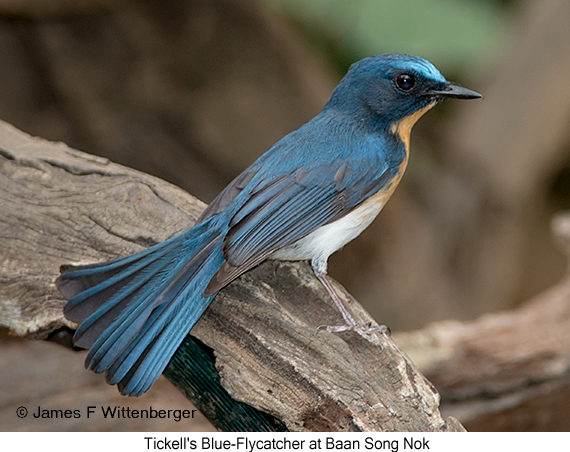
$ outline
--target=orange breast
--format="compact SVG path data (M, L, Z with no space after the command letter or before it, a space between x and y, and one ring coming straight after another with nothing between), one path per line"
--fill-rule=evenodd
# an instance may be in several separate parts
M390 127L390 132L399 137L405 146L406 154L401 164L399 165L397 175L384 188L364 202L357 210L362 209L364 213L373 209L369 208L373 205L378 205L383 206L391 196L400 181L407 166L410 149L410 139L412 127L419 119L422 116L434 106L436 102L432 102L425 107L419 110L399 121L393 123Z

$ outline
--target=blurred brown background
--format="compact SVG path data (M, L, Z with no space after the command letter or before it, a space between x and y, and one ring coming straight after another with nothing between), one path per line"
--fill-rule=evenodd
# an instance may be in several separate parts
M550 237L549 224L554 212L570 208L570 87L565 78L570 69L570 3L564 0L488 1L342 0L139 0L0 0L0 118L31 134L54 140L166 179L208 202L236 175L277 140L318 113L349 64L368 55L387 52L414 53L430 59L447 77L485 94L485 101L446 104L423 118L414 130L410 165L401 185L378 219L361 237L331 258L331 273L381 322L396 330L411 330L440 319L472 319L484 313L512 308L558 281L565 272L565 261ZM11 362L32 366L38 346L0 338L1 394L16 376ZM10 410L27 397L25 387L20 397L0 395L0 407L7 408L0 430L33 429L16 419ZM102 379L82 372L75 376L100 385ZM68 429L56 424L38 429ZM81 358L75 357L73 366L80 369ZM47 353L55 346L41 343ZM65 385L52 393L66 393Z

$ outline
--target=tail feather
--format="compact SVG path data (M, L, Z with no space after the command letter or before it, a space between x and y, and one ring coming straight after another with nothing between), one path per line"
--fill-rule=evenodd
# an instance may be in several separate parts
M125 354L128 361L137 360L132 366L130 362L123 363L109 381L113 384L118 382L122 392L132 395L139 395L147 391L161 374L179 345L186 335L184 331L183 324L190 315L194 323L203 312L213 297L202 298L205 302L199 311L190 310L188 306L178 306L174 303L160 313L146 335L153 337L153 341L140 341L134 345L132 354ZM160 332L162 322L168 322L172 329L171 334L167 333L163 328ZM187 287L184 292L191 291L194 287ZM115 369L110 369L110 373Z
M133 310L126 310L134 296L141 300L139 304L152 308L152 305L144 302L143 300L154 292L147 288L146 294L140 293L145 285L151 280L155 273L147 272L147 274L131 282L125 279L122 282L126 285L117 291L100 307L90 315L81 323L74 336L74 342L76 346L88 349L92 347L95 342L107 328L109 325L109 318L114 319L121 314L125 315ZM106 293L100 293L99 298L104 299ZM76 317L68 317L77 322ZM92 302L97 306L99 303Z
M178 346L212 300L214 296L204 297L205 287L222 264L221 238L224 231L212 217L197 226L162 243L136 254L105 263L86 266L65 268L56 283L61 292L70 299L64 310L66 317L81 324L74 337L75 344L90 349L86 359L86 367L96 372L106 372L107 382L118 385L121 392L128 395L139 395L147 391L161 374Z
M132 391L133 395L139 395L147 391L162 373L178 347L186 335L181 334L179 329L178 334L171 336L161 334L151 349L147 347L142 355L141 366L136 367L132 378L128 381L125 379L125 391ZM182 320L174 319L175 324L181 324ZM184 315L184 312L179 315Z
M148 320L154 308L154 304L148 296L145 298L141 299L139 303L130 305L126 308L112 325L106 328L91 347L85 361L86 368L97 373L105 372L124 351L128 345L132 342Z
M185 316L185 322L194 324L207 306L209 301L202 310L199 298L204 299L198 291L183 294L183 289L191 283L196 272L218 242L220 238L216 238L200 251L183 266L178 266L176 272L172 272L171 281L165 280L136 305L132 305L126 308L121 314L99 338L92 347L86 359L86 367L97 372L108 370L108 379L115 384L115 378L111 375L118 372L126 373L127 368L135 362L137 357L144 349L149 341L156 336L168 326L168 334L172 333L174 328L168 324L189 298L193 298L194 303L186 303L190 308L196 319ZM112 363L117 363L121 354L129 358L118 370L111 370ZM144 323L138 322L145 313ZM132 344L129 350L125 353L126 347ZM170 315L162 314L166 310ZM147 330L143 330L143 326L148 326ZM133 334L134 329L138 334Z
M64 315L69 319L77 323L81 323L97 310L105 305L109 308L111 299L124 299L126 294L116 297L121 290L134 290L137 279L141 279L148 274L152 277L165 263L163 258L171 259L174 250L181 246L175 242L171 242L168 246L163 246L151 253L144 249L142 257L136 254L129 259L122 263L115 261L107 268L100 265L94 269L89 269L82 267L73 267L62 274L56 283L58 288L69 300L64 309Z
M165 241L134 254L109 261L98 263L78 266L72 265L63 265L61 268L61 274L56 283L58 290L68 299L98 284L107 280L114 275L120 272L123 267L125 267L150 255L156 256L159 251L176 243L179 236L175 236Z
M206 302L202 305L201 310L190 309L187 305L176 306L173 304L161 314L165 321L172 322L172 329L175 334L169 334L163 329L154 342L144 349L140 355L141 361L141 365L132 367L134 371L129 381L123 377L120 382L125 385L125 391L130 392L132 391L133 395L139 395L147 391L154 382L161 374L179 345L186 335L182 333L184 320L190 316L195 322L207 307L212 297L202 298ZM198 289L202 294L208 281L200 281L200 284L192 284L185 287L182 294ZM219 267L219 263L216 261L214 267ZM215 259L208 259L214 262Z
M209 279L190 279L168 303L163 303L155 309L136 339L132 341L121 356L107 371L107 381L111 384L118 384L122 394L139 395L147 391L160 375L170 360L176 349L187 333L183 325L188 322L194 323L198 320L213 298L212 296L206 298L201 296L200 301L191 305L179 302L194 293L202 294ZM209 274L218 270L223 258L221 253L211 253L197 271L203 268ZM168 329L163 326L168 324Z

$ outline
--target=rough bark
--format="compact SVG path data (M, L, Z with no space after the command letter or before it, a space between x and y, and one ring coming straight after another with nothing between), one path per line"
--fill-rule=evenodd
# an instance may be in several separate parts
M444 421L438 410L439 394L386 334L377 337L383 346L373 345L354 333L332 334L316 330L319 325L340 323L341 318L324 290L306 265L266 263L233 283L222 291L191 333L214 349L223 385L233 397L274 415L292 430L396 430L417 431L462 430L462 426L452 417ZM71 149L64 145L30 137L5 123L0 124L0 320L16 334L43 339L62 326L75 327L62 317L63 300L53 285L60 265L67 262L84 263L108 259L136 251L166 238L190 226L204 205L180 189L153 177ZM353 300L349 308L358 320L374 322L358 303Z

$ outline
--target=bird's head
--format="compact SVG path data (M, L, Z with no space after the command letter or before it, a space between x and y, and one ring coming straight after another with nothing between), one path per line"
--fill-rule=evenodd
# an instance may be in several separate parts
M357 116L365 115L381 125L392 128L403 122L410 128L420 116L436 104L450 98L469 99L482 98L481 94L447 81L431 63L419 57L402 54L385 54L364 59L352 65L349 71L336 88L328 104Z

